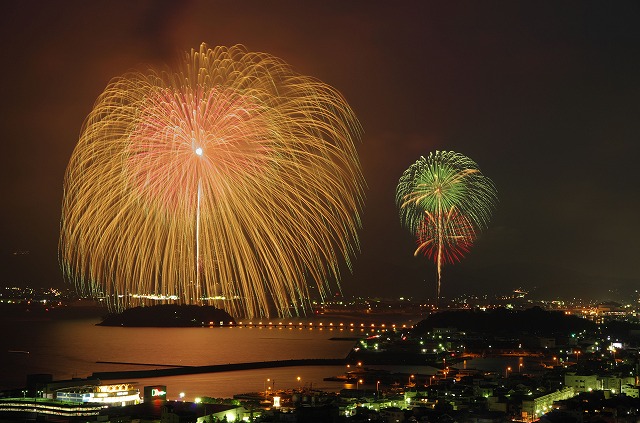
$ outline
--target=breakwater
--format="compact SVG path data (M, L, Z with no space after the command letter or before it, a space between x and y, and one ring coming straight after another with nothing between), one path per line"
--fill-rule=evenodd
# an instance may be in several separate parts
M346 365L349 361L345 358L339 358L337 359L299 359L236 363L200 366L186 366L157 369L104 372L94 372L91 377L104 380L117 379L128 379L162 377L193 374L235 371L285 367L308 366L333 366ZM139 365L143 363L135 363Z

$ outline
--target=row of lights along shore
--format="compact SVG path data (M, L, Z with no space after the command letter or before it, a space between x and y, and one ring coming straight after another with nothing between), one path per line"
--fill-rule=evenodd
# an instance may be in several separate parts
M389 327L394 329L399 328L411 328L414 326L408 326L405 324L400 325L392 324L388 325L383 323L379 324L371 323L370 325L362 323L358 324L350 323L347 325L340 323L336 325L333 323L324 324L321 322L314 325L313 322L303 322L295 323L291 322L287 323L279 322L275 323L271 321L267 323L261 321L257 322L250 321L246 322L241 321L237 323L228 322L227 326L266 326L297 327L338 327L342 328L346 327L353 328L385 328ZM218 326L225 326L224 322L220 321ZM208 325L213 326L214 322L210 321Z

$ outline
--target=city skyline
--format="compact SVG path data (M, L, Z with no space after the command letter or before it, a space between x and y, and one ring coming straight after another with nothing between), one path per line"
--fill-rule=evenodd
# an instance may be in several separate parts
M598 285L604 290L621 288L620 296L639 285L636 240L640 233L635 217L640 209L634 163L638 150L637 96L640 92L640 30L636 25L640 10L636 3L622 2L614 5L498 3L484 7L472 2L449 5L432 3L395 6L381 2L245 3L241 6L197 2L115 3L110 4L11 2L2 5L4 117L1 122L5 148L1 164L3 197L0 283L30 283L34 285L62 285L57 246L59 233L63 175L85 119L110 79L130 71L175 64L183 54L205 42L211 46L243 44L248 50L269 53L289 63L296 72L316 77L341 91L365 130L357 148L367 184L360 252L355 258L353 275L344 268L341 285L346 295L365 290L380 295L435 297L436 279L433 264L423 257L414 258L415 241L401 226L394 196L399 177L410 164L436 150L455 150L472 158L497 187L499 201L489 226L463 262L446 270L443 296L480 289L490 292L504 286L551 286L567 280L566 287L587 294Z

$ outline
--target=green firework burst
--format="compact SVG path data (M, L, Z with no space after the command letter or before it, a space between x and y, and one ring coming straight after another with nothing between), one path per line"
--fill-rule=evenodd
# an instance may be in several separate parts
M464 155L451 151L437 151L429 154L428 158L422 157L408 168L400 178L396 191L396 202L399 208L401 224L417 237L418 245L415 254L424 253L436 263L438 272L437 297L440 297L441 266L447 262L452 263L461 259L471 246L480 231L486 228L497 199L496 189L492 181L483 175L475 162Z

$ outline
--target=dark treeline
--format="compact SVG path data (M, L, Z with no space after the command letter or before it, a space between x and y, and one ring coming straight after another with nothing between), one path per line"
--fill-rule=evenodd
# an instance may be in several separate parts
M591 331L597 326L591 321L572 315L568 315L560 311L546 311L538 306L525 310L512 310L504 308L499 308L485 311L477 310L466 310L446 311L435 313L418 323L414 329L416 335L431 331L435 328L444 328L451 327L463 331L498 334L503 333L525 333L535 335L566 335L584 330Z

